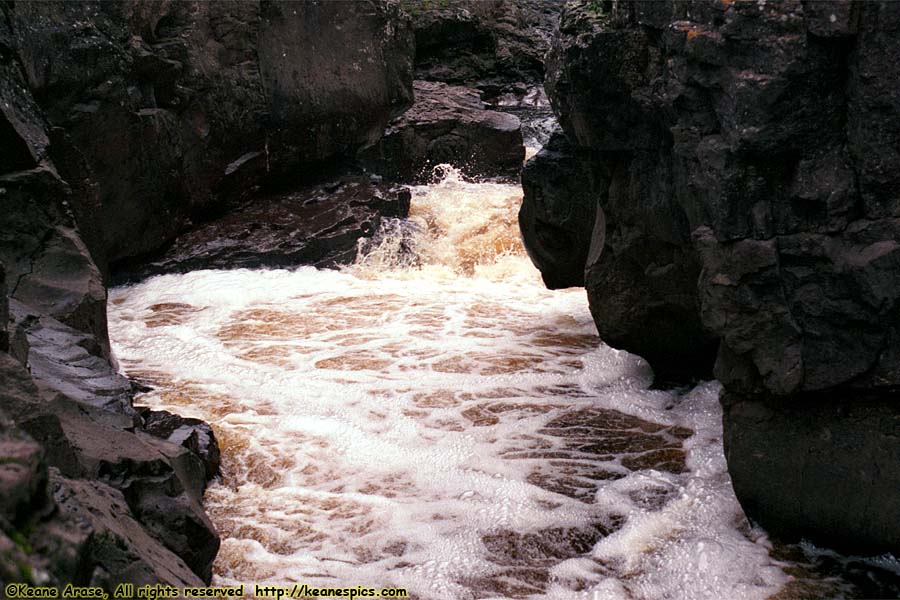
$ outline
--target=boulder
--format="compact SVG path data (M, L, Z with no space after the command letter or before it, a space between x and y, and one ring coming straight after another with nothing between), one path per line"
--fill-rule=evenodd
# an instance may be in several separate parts
M211 480L220 474L221 456L216 436L210 425L199 419L182 417L167 411L157 411L144 409L140 412L143 419L143 430L152 435L188 449L196 455L203 461L207 480Z
M64 205L68 197L67 188L52 168L41 166L34 169L0 176L0 260L5 266L9 282L8 293L10 297L30 306L37 312L51 316L94 337L97 342L96 354L107 357L109 351L106 318L106 294L99 271L90 253L79 237L74 221Z
M23 431L15 427L5 414L0 413L0 523L4 530L9 529L15 524L20 524L27 521L27 517L33 508L42 504L44 500L42 494L46 492L47 474L42 447Z
M204 224L179 236L161 257L137 264L136 271L120 270L120 277L138 278L153 274L188 271L205 268L223 269L309 265L329 268L355 260L358 240L372 235L378 230L382 217L405 217L409 211L410 194L408 190L383 183L361 175L350 175L329 183L309 186L296 191L272 196L246 204L222 217Z
M430 180L432 168L438 164L447 163L459 168L468 176L499 176L516 177L521 169L525 154L519 119L512 115L485 109L477 91L462 87L417 80L414 84L415 102L410 109L391 123L378 143L362 151L359 156L362 164L372 171L394 181L409 182L421 182Z
M210 580L198 577L185 563L145 530L131 512L120 491L100 482L67 479L51 468L50 491L62 517L75 522L82 530L89 533L84 553L87 565L82 566L82 576L75 580L99 586L112 595L119 583L131 583L137 587L158 584L179 587L204 587Z
M136 416L131 404L133 392L131 382L116 371L107 359L102 356L96 337L74 329L49 316L42 316L40 311L13 299L10 304L13 327L21 341L19 345L23 354L18 358L26 365L43 398L50 401L61 395L85 405L103 409L124 416L133 421Z
M71 581L86 581L87 548L91 532L82 528L72 519L60 513L48 492L48 471L42 447L10 420L4 413L0 410L0 579L3 583L45 581L50 585Z
M897 410L896 399L862 393L836 392L797 396L789 402L727 393L723 396L726 454L733 487L748 517L763 523L771 533L785 539L798 539L816 531L817 538L851 553L867 555L900 551L900 505L895 496L900 483L900 463L895 459L900 453L900 414Z
M900 380L900 290L898 254L900 101L895 84L899 53L900 5L890 3L814 2L634 2L573 1L566 5L547 63L546 89L572 151L584 164L574 190L596 186L602 212L602 253L588 258L584 281L595 321L605 342L646 356L657 372L705 378L712 367L737 407L767 406L772 419L748 418L757 408L725 408L726 452L738 495L752 517L774 530L857 551L896 550L896 483L889 477L872 481L866 517L872 525L855 529L857 504L830 499L824 481L837 481L859 464L850 447L858 447L877 464L894 460L895 451L872 430L842 422L846 413L863 422L900 410L891 400ZM806 416L835 433L830 442L816 445L808 432L789 442L773 431ZM814 466L819 482L798 492L807 445L831 467ZM581 263L584 244L551 252L547 264ZM525 236L533 255L547 249ZM847 479L862 486L869 470ZM570 191L572 210L583 201ZM767 458L757 465L755 451Z
M605 235L605 226L594 226L597 218L604 219L603 211L599 208L606 192L606 183L601 174L593 174L590 170L590 160L579 156L558 126L541 150L525 164L521 178L524 195L518 217L525 248L534 265L540 270L545 285L550 289L585 286L584 275L595 228L600 236ZM602 249L602 239L597 242Z

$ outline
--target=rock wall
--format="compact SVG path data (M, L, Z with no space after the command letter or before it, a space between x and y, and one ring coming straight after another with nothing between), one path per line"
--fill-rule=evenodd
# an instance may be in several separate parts
M416 43L416 79L478 88L489 101L504 94L523 95L529 83L541 81L544 73L544 56L549 48L563 0L401 0L402 6L412 17Z
M218 472L218 445L209 425L132 406L136 386L118 373L111 361L106 321L106 289L111 268L161 249L194 224L239 207L258 222L270 217L248 204L263 184L291 182L322 173L322 165L353 157L359 147L377 142L387 123L412 103L413 34L408 19L394 1L314 2L123 0L119 2L0 2L0 395L0 580L54 585L69 582L104 586L110 593L119 582L197 586L209 581L220 538L201 505L205 486ZM408 205L408 193L394 189L384 195L375 187L360 188L348 207L328 206L328 189L309 199L291 221L327 238L297 261L325 260L353 246L363 224L374 230L382 209L399 215ZM188 248L190 260L205 249Z
M245 193L265 178L300 176L304 165L351 155L357 147L377 140L389 120L412 103L413 32L395 2L189 2L128 0L121 2L29 2L4 5L12 62L19 63L27 84L47 118L52 146L40 135L29 140L30 155L48 151L72 190L71 204L90 248L102 265L158 249L193 220L223 209L225 201Z
M900 375L900 95L896 83L900 68L900 4L889 2L822 1L741 2L698 0L689 2L589 1L568 3L548 61L546 87L566 137L554 149L536 157L525 173L539 173L565 151L568 167L592 193L594 217L565 235L527 235L528 230L552 230L571 192L564 186L548 193L547 174L524 178L523 230L532 255L552 257L536 263L552 281L556 263L584 264L584 283L600 334L608 343L644 355L664 378L706 377L712 367L725 387L726 452L736 491L748 514L777 532L864 551L900 550L898 474L885 466L900 455L897 440L870 427L877 420L891 431L900 418L896 396ZM596 253L584 242L587 223L597 223L591 234ZM860 494L867 521L878 525L859 526ZM562 284L579 284L575 267ZM585 206L583 194L568 204Z

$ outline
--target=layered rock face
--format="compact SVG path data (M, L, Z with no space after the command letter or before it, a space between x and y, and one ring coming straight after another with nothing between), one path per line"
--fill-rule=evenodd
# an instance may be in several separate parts
M748 514L774 531L865 552L900 551L896 469L900 446L892 432L900 423L900 408L895 399L900 374L900 94L896 86L900 61L900 5L889 2L697 2L574 2L566 6L548 63L546 87L566 136L526 169L523 230L557 232L525 237L547 280L556 278L555 264L569 264L558 285L580 284L574 264L584 264L584 282L599 331L607 343L644 355L663 376L706 376L712 366L725 387L726 452L735 489ZM552 188L539 165L559 162L561 151L567 168L591 191L593 207L569 185ZM579 206L581 227L573 227L556 206ZM594 249L585 240L591 223Z
M408 208L408 194L368 183L349 199L326 189L270 216L271 202L255 210L250 202L261 186L284 184L321 173L323 165L352 158L359 147L377 142L386 124L412 102L413 33L407 18L393 1L311 3L242 1L222 3L127 0L119 2L0 3L0 391L0 580L54 585L69 582L104 586L110 593L119 582L197 586L208 583L220 539L201 505L205 485L218 474L219 452L213 429L201 422L133 407L135 384L118 374L111 359L106 321L106 290L110 269L162 249L195 223L236 209L249 216L226 232L241 239L253 236L248 219L266 221L306 249L296 262L344 261L357 236L371 234L382 211L398 216ZM185 269L208 248L182 248Z

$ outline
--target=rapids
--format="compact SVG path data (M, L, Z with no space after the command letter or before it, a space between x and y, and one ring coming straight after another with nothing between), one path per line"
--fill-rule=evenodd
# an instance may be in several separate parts
M153 387L138 403L209 421L223 449L223 477L207 491L206 506L224 541L215 566L215 583L306 583L319 586L403 587L420 599L515 598L660 598L763 599L783 591L790 579L765 535L748 524L731 490L722 451L717 382L677 391L651 390L652 373L643 359L605 346L596 335L583 290L547 291L522 250L515 217L522 191L513 184L466 181L448 167L436 184L414 188L410 220L388 222L374 239L361 244L358 263L338 272L312 269L207 271L162 276L111 291L109 320L115 355L126 374Z

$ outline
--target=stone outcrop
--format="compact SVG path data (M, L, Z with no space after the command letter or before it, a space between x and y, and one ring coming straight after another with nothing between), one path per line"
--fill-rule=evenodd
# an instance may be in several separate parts
M589 156L577 156L577 150L569 145L562 130L557 127L535 158L527 162L522 172L523 201L519 216L520 227L526 249L531 259L541 272L545 284L550 289L584 286L584 271L590 252L594 229L605 234L605 226L594 226L596 217L603 218L603 211L596 210L605 194L604 180L595 183ZM602 239L594 246L602 247Z
M198 502L206 480L200 459L184 448L134 430L139 426L132 416L92 407L57 394L51 401L22 365L8 355L0 353L0 405L5 413L0 424L0 452L3 458L0 535L0 568L20 570L4 581L97 581L112 590L115 583L126 581L149 583L169 582L175 585L198 585L209 581L211 562L218 547L218 538Z
M608 343L644 355L663 377L706 376L712 368L725 387L726 452L736 491L748 514L776 532L861 551L900 550L896 491L900 480L889 468L872 467L896 460L896 445L873 424L896 420L900 406L892 401L900 383L900 203L900 98L895 84L900 63L900 5L888 2L740 2L707 0L692 2L570 2L548 59L546 89L566 136L553 153L538 155L525 173L550 173L563 151L567 168L582 184L553 187L549 175L525 176L528 198L522 213L526 241L546 279L577 283L572 263L584 264L584 283L600 334ZM571 188L588 189L599 206L592 242L603 252L585 252L584 230L565 230L565 211L583 211L585 193L574 195ZM558 228L543 238L534 233L549 225ZM856 509L863 509L868 525L861 526ZM860 507L862 489L872 499Z
M467 0L401 0L402 7L412 16L416 46L416 78L478 88L489 101L508 94L520 98L527 93L529 83L542 81L544 71L544 56L548 50L563 2L559 0L481 0L474 2Z
M71 203L87 243L100 262L113 262L155 250L190 224L266 179L291 177L301 165L351 156L357 147L376 141L389 121L412 103L413 31L394 2L150 2L131 0L123 2L50 2L9 4L3 6L12 61L20 63L27 83L50 126L50 135L25 135L14 160L27 163L32 156L50 155L72 190ZM27 117L8 120L14 126L29 122Z
M477 91L464 87L447 85L439 82L414 81L415 103L406 113L392 121L381 139L374 145L360 152L359 159L365 167L394 181L421 182L431 180L433 166L443 163L453 164L470 176L499 176L516 177L521 169L525 154L520 123L518 118L510 114L487 110Z

